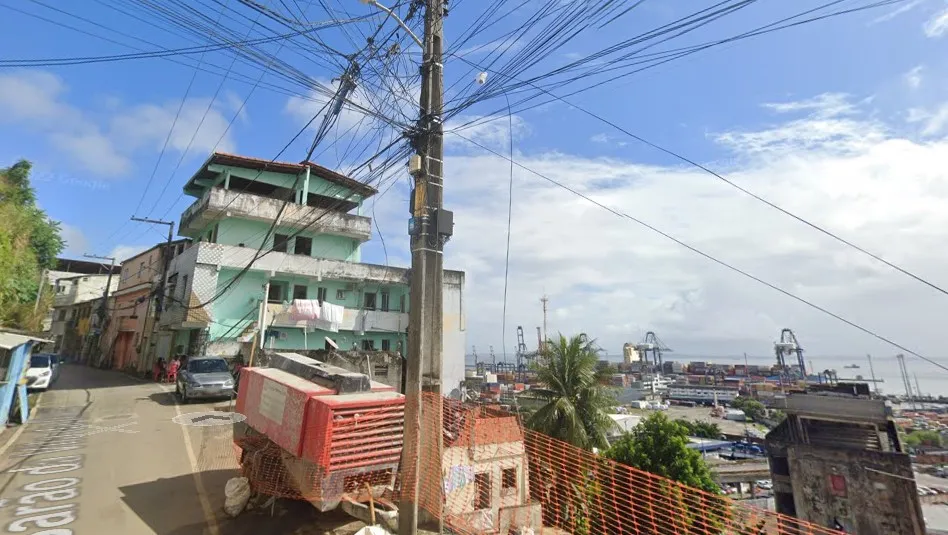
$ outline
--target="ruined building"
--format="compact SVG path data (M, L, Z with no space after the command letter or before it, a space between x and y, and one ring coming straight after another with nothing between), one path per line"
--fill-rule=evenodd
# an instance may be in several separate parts
M766 441L777 512L841 531L863 535L924 535L925 528L909 455L904 452L888 407L884 401L871 399L867 396L836 392L800 392L775 400L775 406L787 413L787 419L767 435Z

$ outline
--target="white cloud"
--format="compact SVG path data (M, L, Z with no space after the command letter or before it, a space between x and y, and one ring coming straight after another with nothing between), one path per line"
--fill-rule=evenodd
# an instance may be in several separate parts
M604 133L599 133L590 137L590 141L594 143L601 144L613 144L617 146L622 147L626 146L629 143L623 139L628 139L614 136L610 136Z
M920 108L913 108L908 111L907 122L921 125L920 135L927 137L939 135L948 132L948 103L944 103L932 110Z
M542 320L539 296L551 296L550 331L587 332L614 355L623 344L652 329L680 353L734 353L769 354L781 328L792 327L820 367L820 354L893 354L895 350L831 318L730 271L623 218L618 217L517 167L514 178L507 349L512 355L517 324L531 334ZM643 165L630 161L543 152L518 153L515 160L600 202L655 226L704 251L924 353L943 355L941 319L945 297L721 183L710 175L688 167ZM948 237L948 167L948 138L930 139L923 143L900 137L901 125L880 124L859 106L836 98L834 106L847 112L830 118L810 105L779 106L780 110L807 110L811 116L791 119L763 129L715 134L735 156L716 170L758 194L934 282L947 285L948 258L941 252ZM473 151L447 155L446 207L455 211L456 230L446 249L445 267L467 271L468 343L500 350L500 317L502 306L509 162L495 156ZM376 215L386 234L389 254L408 248L403 235L405 187L380 199ZM730 143L737 140L770 140L766 143Z
M88 252L88 248L89 244L87 239L82 230L77 227L60 222L60 235L65 242L65 246L64 253L73 256L77 256Z
M107 256L112 257L116 259L116 264L119 264L132 257L154 246L153 242L152 244L137 245L121 244L114 247Z
M507 54L513 53L522 49L523 45L519 40L512 40L513 36L509 37L471 46L457 51L454 55L463 57L468 55Z
M765 103L763 106L779 113L808 112L816 117L825 118L837 117L843 115L850 115L856 112L856 107L852 104L848 95L841 93L823 93L812 98L798 101L791 101L776 103Z
M216 150L233 152L235 145L228 128L231 116L227 116L216 106L208 107L211 103L210 99L196 98L188 98L182 107L180 101L170 101L160 105L154 104L145 104L132 107L123 111L112 118L110 126L110 137L123 147L130 149L147 148L159 152L167 137L169 149L179 152L189 150L190 154L206 154ZM178 107L182 109L178 115ZM167 135L171 131L170 139Z
M48 135L53 146L69 155L89 170L108 176L119 175L130 171L131 161L116 150L112 142L93 121L79 110L66 102L64 98L67 88L59 76L43 71L19 71L0 75L0 121L12 123L17 127L39 132Z
M455 131L461 136L446 134L444 139L446 147L458 149L471 146L463 137L478 143L496 149L508 150L512 132L514 142L529 135L529 126L521 116L514 115L509 118L505 115L490 119L486 116L458 116L447 122L444 129L448 132Z
M899 16L912 10L924 2L926 0L912 0L870 21L869 25L872 25L887 21Z
M922 73L924 70L924 66L920 65L915 67L903 75L906 83L910 88L915 89L919 88L923 81Z
M90 113L69 102L69 89L60 76L40 70L22 70L0 75L0 121L46 136L51 145L87 170L104 177L127 177L134 169L134 157L139 150L159 151L171 127L180 101L161 104L124 105L113 97L106 98L104 117ZM220 109L226 105L216 105L207 110L210 99L194 98L185 102L169 143L170 150L182 152L195 137L190 150L198 153L211 151L227 128L229 120ZM221 142L219 150L234 150L232 136L226 135Z
M948 8L947 8L935 15L924 24L924 31L927 36L931 38L938 38L948 33Z
M732 131L715 134L712 139L744 154L779 153L791 153L801 151L860 152L880 142L888 135L887 127L879 122L855 116L860 113L858 106L850 101L845 94L827 93L806 100L764 104L764 107L780 114L806 112L803 118L792 120L772 127L749 131Z

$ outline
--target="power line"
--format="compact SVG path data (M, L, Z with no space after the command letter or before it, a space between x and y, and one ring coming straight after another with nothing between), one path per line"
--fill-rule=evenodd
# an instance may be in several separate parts
M0 67L37 67L82 65L98 63L126 61L140 59L147 59L200 54L251 45L263 44L283 40L321 30L323 26L275 36L213 45L206 45L132 53L100 56L86 56L51 58L17 59L0 59ZM335 22L327 23L327 27L336 26Z
M619 217L627 219L717 264L765 286L842 322L860 331L929 363L948 372L948 367L924 356L888 338L843 317L825 308L747 272L713 256L639 219L605 205L574 189L518 162L512 162L518 167L547 181L554 185L595 205ZM451 133L505 160L511 160L502 154L456 132Z
M933 283L905 269L817 224L810 221L758 195L696 161L648 140L605 118L577 104L530 83L530 85L545 94L576 109L589 116L606 124L640 142L701 170L713 176L721 181L756 200L861 253L868 256L905 275L947 296L948 291ZM477 66L467 60L461 60Z

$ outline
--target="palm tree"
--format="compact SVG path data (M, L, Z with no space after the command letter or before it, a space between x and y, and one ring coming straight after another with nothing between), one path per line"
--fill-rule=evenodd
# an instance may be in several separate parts
M546 403L528 418L526 423L529 428L585 449L608 447L607 434L617 426L607 413L616 403L610 388L601 384L597 372L598 352L593 343L581 334L568 339L560 333L558 341L550 342L535 369L542 387L531 391Z

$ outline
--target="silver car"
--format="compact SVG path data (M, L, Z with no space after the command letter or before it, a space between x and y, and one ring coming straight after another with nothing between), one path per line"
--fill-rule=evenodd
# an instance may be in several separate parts
M185 404L193 399L225 398L234 396L234 380L227 363L222 357L195 357L187 360L186 366L178 371L176 381L176 393Z

